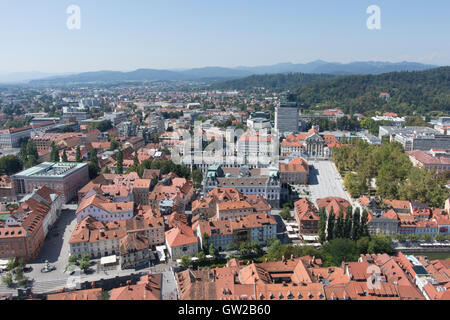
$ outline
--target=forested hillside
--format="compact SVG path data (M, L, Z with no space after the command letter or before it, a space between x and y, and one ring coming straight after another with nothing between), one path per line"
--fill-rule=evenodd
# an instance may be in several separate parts
M295 93L297 100L303 109L308 109L313 111L336 107L342 108L344 112L351 114L362 113L369 115L379 112L395 112L401 115L448 115L450 111L450 67L441 67L424 71L402 72L395 72L376 75L361 75L339 76L327 74L312 74L294 73L263 75L256 75L240 79L226 81L214 84L213 88L221 90L252 90L256 88L263 88L276 91L283 91L290 90ZM387 101L378 97L383 91L390 94L391 98Z
M350 114L357 113L369 114L378 111L383 112L388 111L395 112L401 115L411 115L415 114L422 115L427 113L440 114L448 114L450 110L450 67L442 67L425 71L411 72L397 72L378 75L352 76L346 76L298 88L296 94L298 102L312 110L327 107L340 107L345 112ZM380 92L388 92L392 97L387 101L379 97Z

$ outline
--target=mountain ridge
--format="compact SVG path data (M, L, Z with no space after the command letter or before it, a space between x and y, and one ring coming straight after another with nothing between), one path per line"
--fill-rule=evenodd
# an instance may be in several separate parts
M226 80L247 77L253 75L287 73L328 74L342 75L363 74L379 74L398 71L419 71L436 68L437 66L405 61L397 63L372 61L344 63L328 62L321 60L317 60L305 64L281 63L273 65L250 67L243 66L231 68L213 66L176 71L161 69L147 69L143 68L127 72L107 70L87 72L62 76L56 76L39 79L34 79L29 82L33 84L52 83L75 83L98 82L135 81L196 81L205 79Z

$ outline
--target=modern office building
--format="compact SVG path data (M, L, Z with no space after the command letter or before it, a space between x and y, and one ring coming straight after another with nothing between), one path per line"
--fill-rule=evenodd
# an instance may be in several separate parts
M275 129L279 132L298 132L299 124L299 110L297 104L294 102L281 102L275 109Z
M85 163L65 163L45 162L16 174L11 177L13 191L18 197L33 192L33 190L45 185L63 196L66 204L77 196L77 192L85 185L89 182L89 178L88 165Z

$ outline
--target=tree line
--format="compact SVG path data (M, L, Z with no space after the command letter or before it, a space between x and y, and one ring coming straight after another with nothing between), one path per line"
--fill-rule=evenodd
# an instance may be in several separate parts
M346 210L344 218L344 213L342 210L336 215L332 206L329 213L327 213L324 207L320 208L319 219L319 242L324 243L330 241L336 238L344 238L351 239L355 241L359 240L362 237L369 237L369 233L367 228L368 214L365 209L361 215L359 208L356 208L354 211L350 205Z

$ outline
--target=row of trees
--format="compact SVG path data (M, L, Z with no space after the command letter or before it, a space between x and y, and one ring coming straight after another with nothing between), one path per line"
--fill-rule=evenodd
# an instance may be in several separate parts
M336 238L347 238L356 241L363 237L368 237L369 235L367 227L368 215L367 211L364 210L361 215L359 208L357 208L353 211L351 206L346 208L345 217L342 209L336 218L333 207L329 210L328 217L324 207L320 208L319 219L319 239L321 243L325 243L325 241L330 241Z
M2 283L9 287L13 286L14 280L17 281L19 286L25 286L28 282L28 278L24 276L25 261L22 259L10 258L6 266L7 272L2 278ZM14 273L14 278L13 276Z
M377 235L371 238L367 237L361 237L359 240L355 241L351 239L339 238L335 238L328 242L320 249L310 246L297 246L290 244L283 244L277 239L270 240L268 244L267 254L263 258L273 261L282 259L282 257L288 258L292 256L297 257L307 256L307 255L316 257L321 259L324 266L340 266L342 262L358 261L357 260L361 254L380 254L384 253L391 254L395 251L392 246L392 239L389 237L381 235Z
M65 269L66 272L70 267L74 266L78 266L85 274L90 268L91 264L90 259L91 261L91 257L89 254L85 254L80 257L75 255L71 255L68 260L68 263Z
M420 234L422 235L414 234L409 234L405 236L406 235L400 234L396 234L393 238L401 242L406 240L411 241L424 241L429 242L433 240L440 241L450 241L450 235L442 234L433 235L429 234Z
M66 151L64 148L63 153L60 158L59 152L59 148L56 145L54 141L51 143L50 160L52 162L68 162ZM79 146L78 147L79 149Z
M333 121L326 118L314 118L308 125L306 129L310 129L314 125L319 126L319 130L322 131L344 130L347 131L355 131L360 129L360 124L356 117L349 118L345 117L337 118L337 121Z
M379 127L382 126L392 126L392 122L387 120L384 120L376 121L369 117L366 118L361 120L360 124L361 128L367 129L372 135L378 136L379 134Z

